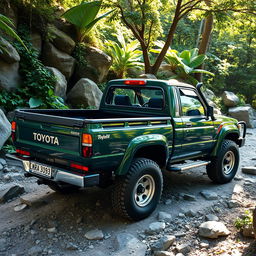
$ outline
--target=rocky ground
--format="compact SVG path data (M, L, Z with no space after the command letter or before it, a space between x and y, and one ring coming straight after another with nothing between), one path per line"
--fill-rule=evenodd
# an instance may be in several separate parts
M235 180L228 184L218 185L212 183L205 173L205 168L200 168L180 173L165 173L165 184L162 199L156 211L148 218L139 222L130 222L116 216L112 213L110 195L111 188L106 189L92 188L67 195L60 195L43 185L37 186L35 178L24 178L21 167L12 162L7 165L1 156L0 163L0 202L0 255L71 255L102 256L106 255L123 256L129 255L136 256L153 255L164 256L181 255L198 256L256 256L256 241L252 238L244 237L234 226L235 219L244 214L245 210L255 207L256 191L256 175L242 173L240 168ZM246 145L241 150L241 167L255 166L256 160L256 129L248 129Z

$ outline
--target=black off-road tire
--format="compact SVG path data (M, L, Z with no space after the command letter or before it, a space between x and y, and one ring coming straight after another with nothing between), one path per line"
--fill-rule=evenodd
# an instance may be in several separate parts
M207 172L208 176L213 182L221 184L227 183L231 181L233 179L237 172L239 165L239 151L238 146L234 141L228 140L224 140L219 152L218 153L217 157L214 157L211 162L207 167ZM228 159L232 159L229 162ZM230 165L230 168L227 167Z
M125 176L117 178L114 185L112 193L112 202L113 210L118 214L128 219L137 221L145 218L149 216L156 208L161 196L163 187L163 179L162 172L157 163L149 159L143 158L138 158L133 161L128 172Z
M70 194L75 192L79 190L79 187L77 186L72 185L68 184L63 184L52 183L48 184L49 187L50 188L56 192L63 194Z

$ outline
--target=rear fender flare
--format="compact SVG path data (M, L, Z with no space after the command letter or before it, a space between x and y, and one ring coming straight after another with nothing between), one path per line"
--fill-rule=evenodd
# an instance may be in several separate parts
M162 135L158 134L148 134L150 135L145 135L139 136L133 139L129 144L127 148L121 163L115 173L117 175L125 175L128 171L136 153L138 150L144 147L157 145L155 146L162 146L165 148L166 152L166 161L167 161L169 153L168 146L168 142L166 137Z

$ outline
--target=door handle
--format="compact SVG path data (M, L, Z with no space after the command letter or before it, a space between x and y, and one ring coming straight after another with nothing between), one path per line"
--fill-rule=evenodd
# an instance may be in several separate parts
M192 123L191 122L187 122L185 123L186 127L192 127Z

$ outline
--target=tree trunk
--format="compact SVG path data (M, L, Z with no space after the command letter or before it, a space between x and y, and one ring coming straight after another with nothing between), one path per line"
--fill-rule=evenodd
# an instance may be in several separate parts
M210 13L209 14L205 19L204 27L201 41L199 47L199 53L197 54L206 54L207 50L208 50L211 34L213 27L213 19L214 21L213 15L214 14ZM198 81L202 81L202 74L197 73L195 76ZM205 3L208 5L206 6L211 6L211 4L209 0L205 0ZM203 64L197 68L202 69L204 65Z

